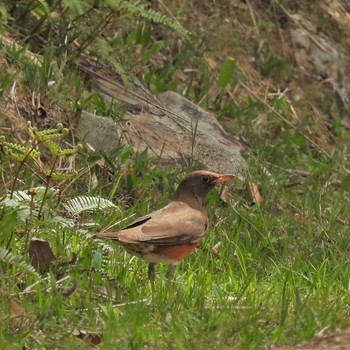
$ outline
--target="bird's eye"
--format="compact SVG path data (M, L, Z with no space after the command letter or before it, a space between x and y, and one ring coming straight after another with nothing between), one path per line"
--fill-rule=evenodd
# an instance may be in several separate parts
M209 176L202 176L202 182L205 183L210 183L211 179Z

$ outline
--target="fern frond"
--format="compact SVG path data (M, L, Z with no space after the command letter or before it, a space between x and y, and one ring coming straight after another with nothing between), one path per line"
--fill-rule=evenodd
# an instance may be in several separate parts
M53 180L57 180L61 181L64 180L68 180L72 179L77 176L78 173L77 172L63 173L59 173L53 172L55 173L51 173L50 178Z
M45 222L45 224L49 227L70 228L73 228L75 225L75 221L72 219L66 217L58 216L54 216L54 217L46 219Z
M19 215L22 220L30 218L32 216L36 216L38 211L38 207L40 206L46 192L44 210L57 206L58 198L58 190L53 188L49 188L47 192L45 187L36 187L29 190L33 195L33 198L28 194L28 191L21 191L21 190L13 192L12 199L7 197L0 203L0 207L2 205L5 207L16 208L20 211ZM31 204L32 199L34 206Z
M5 148L6 151L6 147L10 149L14 150L20 153L25 153L25 152L27 148L24 146L20 145L16 143L6 142L7 141L2 141L1 143Z
M29 126L29 133L31 137L41 142L45 142L51 140L59 138L62 138L68 135L68 129L59 127L58 128L42 130L39 131L36 127Z
M35 199L35 203L36 202L42 203L41 202L43 199L45 192L46 192L45 200L50 202L51 206L52 204L56 204L58 200L59 190L51 187L46 190L46 187L40 186L38 187L30 189L36 193Z
M39 158L40 152L35 150L28 145L27 146L23 146L16 143L13 143L5 141L0 141L3 146L4 153L8 155L11 158L17 161L23 161L25 157L35 158Z
M115 70L120 76L122 80L125 87L129 87L127 86L130 85L129 77L126 71L121 63L115 59L110 59L111 56L110 55L107 59L108 63L112 65Z
M77 197L68 201L67 202L64 206L64 207L69 214L74 215L78 214L84 211L94 211L100 209L113 208L119 210L120 210L115 204L108 200L103 198L88 196L80 196L82 197Z
M61 156L66 156L78 153L79 152L81 151L77 148L71 148L69 149L59 150L58 155Z
M61 132L55 132L57 133L53 133L46 135L41 135L41 141L43 142L47 142L45 141L61 138L67 136L65 135Z
M8 156L13 160L20 162L22 162L25 158L24 154L17 153L12 151L13 150L7 150L6 149L5 154Z
M176 22L169 17L160 12L157 11L153 9L147 9L142 5L140 5L128 3L126 6L130 12L137 16L165 25L171 28L184 37L188 37L191 33L180 24Z
M112 241L107 240L103 239L99 239L97 238L92 234L85 230L81 230L83 229L77 231L78 235L78 236L82 238L92 240L102 251L111 253L116 250L115 249L113 246L113 245Z
M19 269L24 270L33 274L39 278L40 278L39 274L36 271L33 266L32 266L25 261L24 261L22 256L12 254L10 251L4 248L0 247L0 261L13 265L17 266Z
M123 66L117 59L114 55L111 54L111 48L110 43L106 42L108 41L103 38L99 37L97 37L94 43L94 48L96 52L96 53L100 58L109 63L120 76L123 82L126 87L129 85L129 78L127 73Z
M8 240L11 234L20 227L20 226L25 220L29 213L29 210L18 205L14 200L6 199L1 201L0 202L0 244ZM5 201L12 201L12 203L5 203Z
M18 219L23 222L26 219L30 216L29 200L31 199L29 197L25 192L21 191L19 192L22 192L23 196L28 196L29 199L25 199L18 196L16 199L15 194L12 199L8 198L6 198L2 201L0 203L0 208L7 208L11 210L16 212L18 216Z
M44 143L45 143L45 144L49 149L52 155L58 155L59 150L60 150L59 148L53 141L46 139Z

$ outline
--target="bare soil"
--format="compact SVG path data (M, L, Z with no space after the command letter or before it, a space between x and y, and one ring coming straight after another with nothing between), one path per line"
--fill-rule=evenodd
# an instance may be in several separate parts
M271 345L266 349L283 350L292 350L296 349L309 350L350 350L350 330L339 330L334 332L329 332L318 334L315 337L308 341L303 342L299 344L290 346L282 346Z

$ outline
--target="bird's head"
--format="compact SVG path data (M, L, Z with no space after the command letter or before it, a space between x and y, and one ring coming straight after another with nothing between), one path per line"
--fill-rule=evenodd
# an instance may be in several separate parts
M205 197L210 190L217 184L235 179L235 175L224 174L220 174L208 171L200 170L202 171L195 171L190 173L183 179L179 185L175 195L175 199L180 200L184 200L188 201L192 197L198 201L202 204L204 203Z

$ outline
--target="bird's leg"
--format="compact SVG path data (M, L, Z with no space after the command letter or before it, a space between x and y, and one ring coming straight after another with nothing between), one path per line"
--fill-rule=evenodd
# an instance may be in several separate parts
M154 290L155 274L155 264L153 263L149 263L148 268L148 276L151 284L152 296L152 300L154 295Z
M172 279L172 278L174 274L175 268L176 270L176 266L175 264L171 264L171 266L170 264L166 273L166 278L168 279Z
M176 264L172 264L168 266L168 271L167 269L166 275L165 275L168 280L167 287L171 294L175 293L176 288L173 279L174 273L176 266Z

